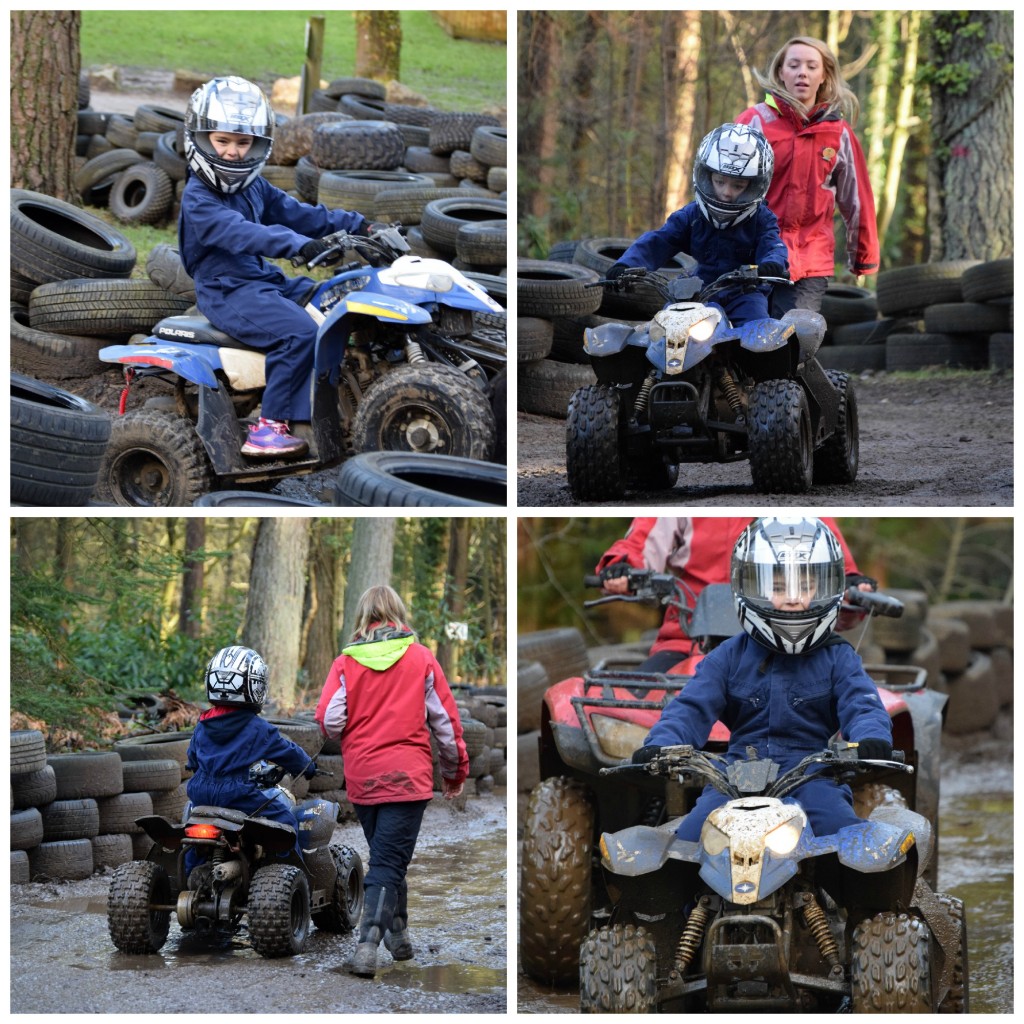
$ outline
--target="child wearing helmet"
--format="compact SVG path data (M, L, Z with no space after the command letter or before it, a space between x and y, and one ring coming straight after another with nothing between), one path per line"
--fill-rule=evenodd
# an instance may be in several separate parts
M726 123L711 131L701 142L693 167L694 201L673 213L662 227L644 234L631 245L606 275L613 281L629 267L643 267L652 270L664 265L679 252L686 252L697 261L696 275L707 283L743 265L756 264L762 276L788 277L788 251L782 241L776 217L763 202L773 175L774 154L762 132L745 125ZM753 292L720 293L716 298L734 326L768 316L769 285Z
M739 537L732 556L731 585L743 631L710 652L702 661L691 683L666 708L633 758L635 764L651 760L662 746L684 744L703 747L716 720L730 728L729 761L744 757L748 747L756 748L758 757L771 757L785 772L807 755L823 749L839 729L847 741L857 743L861 759L888 758L892 752L892 725L876 688L852 646L834 633L846 583L843 555L834 535L820 519L770 515L752 522ZM850 787L812 778L797 789L792 800L802 806L815 835L829 835L857 822ZM728 799L708 785L676 832L681 839L697 841L706 816Z
M304 750L281 734L277 727L262 718L261 711L267 695L268 667L257 651L241 646L229 646L216 653L207 666L205 678L207 698L212 706L200 716L186 754L186 766L194 773L185 786L191 804L229 807L250 814L258 810L261 816L290 825L299 833L292 803L277 789L263 789L248 776L250 767L261 760L275 762L294 776L313 777L317 766ZM301 850L297 839L295 851Z
M260 176L273 147L274 114L264 93L254 84L237 76L212 79L193 93L185 116L184 145L189 174L180 205L179 244L183 265L194 281L198 308L214 326L246 345L266 352L265 370L266 382L258 424L252 425L241 451L252 458L298 457L309 449L306 441L290 433L290 422L311 419L310 376L313 364L317 324L303 308L313 282L307 277L289 277L266 259L300 256L307 262L329 248L323 237L338 231L366 234L368 225L362 214L301 203Z

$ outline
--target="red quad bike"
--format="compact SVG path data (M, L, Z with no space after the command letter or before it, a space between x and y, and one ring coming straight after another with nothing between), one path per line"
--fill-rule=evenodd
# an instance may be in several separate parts
M657 826L688 813L705 783L634 773L604 776L600 770L621 765L640 745L666 705L687 685L704 655L740 629L729 584L706 585L694 604L676 576L632 568L628 574L630 595L601 597L587 606L618 600L675 604L687 634L697 642L698 650L668 673L639 673L637 654L603 659L583 677L568 678L550 687L544 695L539 741L540 783L532 790L524 822L520 892L520 952L524 972L540 983L567 987L579 980L579 950L588 933L608 922L614 909L599 862L598 837L638 825ZM878 806L889 804L918 811L932 826L934 855L923 876L934 886L938 852L939 750L945 696L925 687L925 670L913 666L866 665L892 721L894 748L903 750L914 773L877 771L854 787L855 809L864 819ZM855 606L872 614L900 616L903 604L887 595L849 590L845 607ZM722 754L728 746L729 730L716 722L704 751ZM599 577L587 576L586 585L600 587Z
M363 867L357 850L329 845L337 820L338 804L313 797L296 806L303 856L295 854L295 828L277 821L229 808L202 805L189 808L180 824L158 815L140 817L136 822L156 842L147 859L119 865L112 878L107 907L109 933L116 948L128 954L154 954L166 943L172 911L184 932L213 937L234 935L246 916L252 948L266 958L295 955L304 951L312 922L323 931L349 933L357 926L363 905ZM266 788L277 786L286 773L281 766L261 760L250 768L250 778ZM277 787L293 801L289 791Z

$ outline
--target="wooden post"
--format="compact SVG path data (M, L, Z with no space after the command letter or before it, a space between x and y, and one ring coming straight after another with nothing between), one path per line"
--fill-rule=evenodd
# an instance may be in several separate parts
M308 19L306 29L305 58L301 78L298 102L296 112L297 116L312 110L312 96L315 89L319 88L322 62L325 21L324 16L313 16Z

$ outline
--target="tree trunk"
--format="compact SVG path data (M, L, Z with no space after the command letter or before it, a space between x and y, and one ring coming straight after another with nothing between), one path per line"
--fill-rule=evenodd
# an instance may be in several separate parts
M470 519L459 517L451 521L445 593L445 605L447 609L447 622L452 623L464 622L466 607L466 592L469 568ZM438 643L437 658L447 678L453 682L457 677L460 640L445 634Z
M934 198L936 218L932 225L932 260L969 259L989 260L1011 256L1013 251L1014 115L1013 102L1013 13L1009 11L983 10L971 12L935 11L931 65L932 120L935 159L939 190Z
M260 519L252 558L242 643L260 652L270 669L270 695L276 705L289 710L296 702L299 646L305 571L309 540L310 519L294 517L267 517Z
M356 610L360 597L370 586L390 584L392 576L392 565L396 526L395 518L358 518L353 533L351 562L345 589L342 634L342 646L350 641L355 626Z
M402 39L400 11L355 11L354 15L356 30L356 48L355 75L385 82L400 80L400 62Z
M671 119L671 141L666 154L668 173L663 213L665 218L684 205L689 194L693 159L698 141L695 137L696 92L701 42L701 25L699 12L680 12L677 18L674 77L675 83L674 106Z
M519 23L522 52L519 87L521 131L519 151L524 164L519 191L524 208L520 215L522 223L527 215L535 221L546 221L552 210L551 198L555 189L559 106L554 100L556 95L561 48L551 12L528 11L521 14Z
M12 10L11 15L11 112L10 121L11 187L27 189L75 203L79 198L73 184L75 145L77 131L78 85L80 67L79 38L81 15L80 11L48 11Z
M202 553L206 542L206 520L200 516L185 520L185 543L178 622L178 631L191 639L197 639L201 636L202 626L201 604L204 586L205 561Z
M335 519L326 519L317 523L314 530L307 587L305 647L302 657L306 676L315 693L319 691L334 660L340 652L336 628L337 619L335 598L338 556L338 547L333 541L339 522Z

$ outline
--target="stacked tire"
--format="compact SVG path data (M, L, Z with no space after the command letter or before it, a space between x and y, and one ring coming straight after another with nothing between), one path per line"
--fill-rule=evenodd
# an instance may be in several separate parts
M1013 260L1009 258L984 262L975 260L943 261L885 271L879 274L876 294L847 286L829 286L821 309L829 324L829 333L819 355L823 365L858 372L864 370L910 371L932 366L972 369L1010 370L1013 364L1012 339Z
M463 738L469 759L469 772L465 792L471 795L484 795L507 785L507 699L503 688L454 687L453 692L463 730ZM436 743L431 736L431 745L433 760L433 787L436 793L442 793L442 779Z
M122 740L113 751L46 755L44 735L35 729L11 732L11 881L20 882L42 879L84 879L97 872L146 855L153 844L135 823L137 818L154 813L179 818L185 802L182 778L189 734L161 734L165 739L158 747Z

